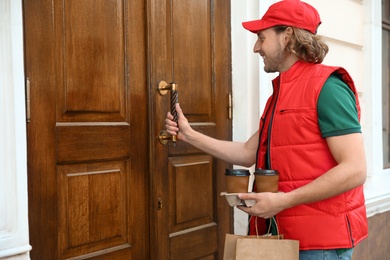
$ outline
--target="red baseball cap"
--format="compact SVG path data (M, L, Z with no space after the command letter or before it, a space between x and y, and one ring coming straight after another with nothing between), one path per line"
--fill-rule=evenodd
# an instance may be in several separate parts
M306 3L299 0L284 0L271 5L262 18L260 20L256 20L244 22L242 24L244 28L254 33L272 27L279 25L291 26L307 30L314 34L317 34L317 29L321 22L319 14L317 10L312 6Z

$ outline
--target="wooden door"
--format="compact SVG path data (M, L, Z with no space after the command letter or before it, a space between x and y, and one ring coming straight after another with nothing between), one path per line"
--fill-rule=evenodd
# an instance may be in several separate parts
M33 1L25 0L24 7L26 77L30 81L31 103L31 120L28 124L28 175L30 239L32 247L31 259L149 259L148 166L148 137L146 79L145 5L143 1L47 0Z
M168 1L150 0L149 40L151 84L153 107L151 118L155 123L152 127L152 136L157 136L160 130L165 128L165 117L170 105L169 95L160 96L155 89L159 81L176 82L178 86L179 102L193 128L208 135L221 139L231 140L231 122L229 118L228 99L231 83L230 70L230 2L223 0L174 0ZM231 227L231 212L225 198L218 196L225 188L224 171L228 165L186 144L178 142L175 147L170 143L167 148L153 141L156 146L152 149L154 158L151 162L153 208L159 208L158 203L162 201L162 208L152 215L152 229L156 231L153 244L159 244L154 253L161 259L222 259L224 237Z
M227 165L189 146L179 142L176 147L162 145L156 140L160 130L164 128L164 119L169 106L169 97L159 95L156 89L159 80L178 81L180 102L194 128L205 133L221 139L231 139L227 97L230 87L229 1L151 0L118 1L74 0L24 0L25 73L29 83L31 102L31 119L27 126L28 152L29 228L30 226L31 259L221 259L225 233L231 230L231 210L219 193L224 190L223 170Z

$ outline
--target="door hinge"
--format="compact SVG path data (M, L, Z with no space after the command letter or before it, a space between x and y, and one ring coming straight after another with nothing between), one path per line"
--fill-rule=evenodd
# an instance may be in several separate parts
M31 112L30 108L31 110L30 103L31 103L30 98L30 82L29 78L26 78L26 119L29 124L31 116Z
M228 98L228 119L232 119L232 114L233 106L232 95L233 94L229 93Z

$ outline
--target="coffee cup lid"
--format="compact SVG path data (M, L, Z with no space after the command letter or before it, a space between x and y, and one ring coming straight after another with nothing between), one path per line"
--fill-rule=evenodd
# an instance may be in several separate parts
M255 170L255 174L262 175L277 175L280 173L276 170L266 169L259 169L261 168Z
M249 176L250 174L249 170L243 169L226 169L225 174L225 175L230 176Z

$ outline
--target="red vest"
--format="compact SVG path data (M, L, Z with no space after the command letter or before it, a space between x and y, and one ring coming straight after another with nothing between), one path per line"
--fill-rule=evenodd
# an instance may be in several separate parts
M258 154L256 168L266 168L266 152L269 144L269 168L278 170L280 174L279 191L288 192L300 187L312 181L333 167L337 164L328 148L325 138L322 138L318 122L317 107L317 101L322 87L329 76L334 72L338 73L355 94L358 113L360 118L360 109L357 92L352 79L344 69L339 67L331 67L320 64L305 63L298 61L288 71L281 73L279 77L273 80L274 93L268 100L262 117L260 121L260 130ZM276 216L280 233L285 235L285 239L300 240L300 250L351 248L368 236L368 230L365 203L362 186L361 186L337 196L314 203L301 205L282 211ZM251 233L253 234L253 223L251 223Z

